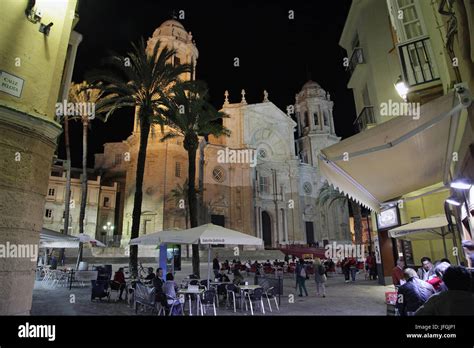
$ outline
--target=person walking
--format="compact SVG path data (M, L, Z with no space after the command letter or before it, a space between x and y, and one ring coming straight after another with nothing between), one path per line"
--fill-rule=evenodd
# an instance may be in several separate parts
M303 289L306 297L307 295L308 297L308 292L305 285L305 281L310 278L308 277L306 267L303 260L299 260L296 267L296 282L297 286L299 289L299 295L297 296L302 297L303 295Z
M349 283L350 281L350 267L349 260L348 258L344 258L341 262L341 268L344 275L345 281L345 283Z
M213 271L216 279L218 277L220 269L220 266L218 258L218 253L216 253L214 258L213 261Z
M326 289L325 284L327 279L326 276L326 269L319 258L316 258L314 261L315 277L317 296L320 296L321 291L322 293L322 298L326 297Z

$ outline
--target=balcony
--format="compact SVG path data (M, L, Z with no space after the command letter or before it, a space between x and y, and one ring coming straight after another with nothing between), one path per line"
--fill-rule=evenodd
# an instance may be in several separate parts
M429 37L424 37L398 45L399 56L401 62L403 78L407 85L410 87L418 86L424 84L434 81L439 80L439 74L437 70Z
M374 114L374 110L373 106L367 106L362 109L362 110L354 122L354 127L355 125L356 130L360 132L366 129L370 126L376 124L376 122Z
M365 62L363 54L363 51L361 47L355 47L353 51L348 65L346 71L350 72L351 77L354 72L354 71L359 64L364 64Z

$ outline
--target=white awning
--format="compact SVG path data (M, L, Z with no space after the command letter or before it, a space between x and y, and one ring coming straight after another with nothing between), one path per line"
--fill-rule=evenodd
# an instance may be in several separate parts
M380 213L380 205L384 202L395 199L409 193L444 181L447 168L452 157L453 135L452 128L456 129L459 113L466 106L458 103L458 98L453 92L421 106L419 117L403 116L397 117L373 127L322 150L318 160L322 174L339 190L361 204L375 211Z
M412 223L400 226L389 230L390 235L392 238L396 238L413 241L414 240L421 240L442 239L443 237L448 238L453 238L447 227L448 221L445 215L435 215L430 217L416 221ZM453 222L455 224L454 219Z
M186 230L167 230L154 233L130 240L129 245L148 245L153 244L158 245L162 243L181 244L217 244L240 245L262 245L263 243L262 239L243 233L216 225L210 223Z
M43 228L40 234L40 248L79 248L79 242L80 242L79 238L70 235L66 235L49 229Z

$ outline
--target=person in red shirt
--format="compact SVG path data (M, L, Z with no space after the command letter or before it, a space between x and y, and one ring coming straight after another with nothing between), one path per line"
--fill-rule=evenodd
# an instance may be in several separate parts
M392 273L392 280L394 285L396 289L405 282L404 277L403 270L405 266L403 259L399 259L398 261L397 259L397 265L393 268Z
M120 267L118 271L115 273L113 281L111 285L114 289L120 290L119 299L120 300L122 300L122 295L124 290L126 286L126 283L124 273L124 268Z

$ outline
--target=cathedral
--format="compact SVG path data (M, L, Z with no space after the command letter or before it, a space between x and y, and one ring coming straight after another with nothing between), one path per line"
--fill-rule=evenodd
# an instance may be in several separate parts
M339 141L334 129L333 114L333 104L328 93L315 81L307 81L296 95L295 104L284 112L272 103L267 92L263 90L261 102L253 103L247 102L244 89L240 96L230 96L226 90L221 110L230 117L223 119L223 125L232 131L229 137L211 137L206 141L201 138L201 150L198 154L196 166L200 170L196 175L202 188L202 197L199 211L201 224L210 222L262 238L266 248L275 248L287 244L304 244L336 242L351 243L347 202L338 199L330 207L317 205L318 192L325 180L319 171L317 157L320 150ZM187 210L180 195L187 176L187 152L183 149L182 137L162 142L159 128L151 132L148 145L143 187L142 219L140 225L140 235L172 228L187 228ZM117 207L115 222L123 246L127 245L130 238L135 187L136 163L138 153L140 133L136 117L132 134L122 142L104 144L104 154L95 154L95 168L105 181L118 182ZM154 33L147 43L147 50L152 50L157 41L176 49L175 62L192 64L195 69L185 77L192 80L196 71L199 52L191 35L177 20L166 20ZM222 160L222 153L252 154L245 160Z

